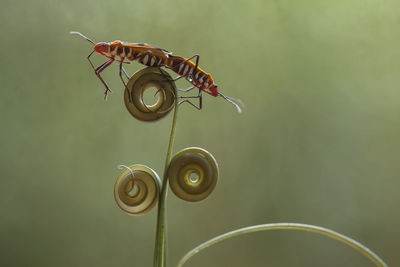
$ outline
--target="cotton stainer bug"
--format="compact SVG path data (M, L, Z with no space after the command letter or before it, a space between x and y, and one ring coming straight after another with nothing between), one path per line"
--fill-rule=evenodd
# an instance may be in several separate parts
M197 96L180 96L187 99L181 102L181 103L185 102L189 103L195 107L200 110L202 107L202 91L215 97L220 96L232 104L236 107L239 113L241 113L240 105L244 106L241 100L230 97L224 95L218 91L218 86L214 82L212 76L204 71L200 68L198 66L199 55L196 55L188 59L182 57L169 55L168 60L168 67L175 72L180 75L175 80L179 79L183 77L187 79L193 86L187 89L181 91L187 92L195 88L199 88L199 92ZM199 107L190 102L187 98L197 98L199 99ZM196 63L192 63L191 59L196 58Z
M105 95L105 99L107 98L108 92L112 92L107 84L100 75L100 73L115 61L120 61L119 74L121 79L126 89L126 84L122 76L122 71L129 80L129 77L121 64L129 62L124 62L125 58L131 61L135 60L144 65L152 67L163 67L168 61L168 55L171 54L168 50L144 43L128 43L119 41L109 42L102 42L96 43L84 35L78 32L70 32L70 34L79 35L95 45L93 50L87 57L97 76L106 88ZM91 61L90 58L95 51L109 58L108 60L96 68ZM120 60L115 59L116 55L120 57Z
M109 42L102 42L96 43L84 35L78 32L70 32L70 34L78 35L95 45L93 50L87 57L97 76L106 88L105 95L106 100L108 92L112 92L107 84L100 75L102 71L115 61L120 61L119 73L121 79L126 89L126 84L122 76L122 71L129 80L129 77L121 64L125 63L125 58L132 61L135 60L144 65L152 67L165 67L170 69L180 75L176 80L183 77L192 83L193 87L181 91L187 92L195 88L199 88L199 94L196 96L182 96L179 98L187 98L180 103L187 102L198 109L202 109L202 90L213 96L220 96L235 106L240 113L241 111L239 104L243 105L240 100L226 96L218 92L218 87L214 82L212 76L198 67L199 54L188 59L176 56L171 56L171 51L148 44L142 43L128 43L119 41ZM94 66L90 59L91 56L95 51L110 59L96 68ZM199 98L199 106L195 105L188 100L188 98ZM196 64L189 60L196 57ZM120 60L114 58L119 55Z

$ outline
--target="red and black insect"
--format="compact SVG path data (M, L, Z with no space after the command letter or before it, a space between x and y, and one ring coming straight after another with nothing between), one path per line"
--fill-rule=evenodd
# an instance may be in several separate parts
M177 56L172 56L168 50L159 47L144 43L129 43L120 41L95 43L90 39L84 35L78 32L70 32L70 34L75 34L84 38L95 45L93 50L87 57L97 76L106 88L105 95L105 100L110 90L107 84L100 75L102 71L115 61L120 62L119 67L119 75L126 89L126 84L122 76L123 72L128 79L130 78L122 65L126 59L131 61L135 60L144 65L151 67L165 67L180 75L175 80L182 78L186 79L194 86L180 91L187 92L195 88L199 89L198 96L182 96L178 97L185 99L179 103L185 102L189 103L198 109L202 109L202 93L203 91L215 97L220 96L235 106L240 113L241 111L239 104L243 105L241 101L237 99L225 96L218 91L218 87L214 82L212 76L198 67L199 55L196 55L188 59ZM90 58L95 51L110 59L96 68L91 61ZM199 98L199 103L198 107L188 100L191 98ZM195 64L190 60L196 59ZM117 55L120 59L116 59Z
M110 88L100 75L100 73L115 61L120 61L119 74L121 79L126 89L126 84L122 76L123 72L129 80L129 77L122 65L125 59L132 61L136 60L141 64L152 67L163 67L168 60L168 55L171 54L168 50L144 43L128 43L120 41L95 43L89 38L78 32L70 32L70 34L75 34L84 38L95 45L93 50L87 57L97 76L106 88L105 95L105 100L109 92L111 92ZM90 58L95 51L110 59L96 68L91 61ZM120 56L120 60L115 59L116 56Z
M169 55L168 60L168 68L180 75L176 80L183 77L190 82L193 86L187 89L181 90L182 91L187 92L195 88L199 88L199 92L197 96L183 96L180 98L186 98L181 103L185 102L189 103L195 107L200 110L202 107L202 91L215 97L220 96L232 104L236 107L239 113L241 113L241 109L240 105L244 106L241 100L226 96L219 92L217 84L215 84L213 79L211 75L198 67L199 55L195 55L188 59L182 57ZM190 102L187 98L197 98L199 99L199 107ZM195 64L190 60L195 58Z

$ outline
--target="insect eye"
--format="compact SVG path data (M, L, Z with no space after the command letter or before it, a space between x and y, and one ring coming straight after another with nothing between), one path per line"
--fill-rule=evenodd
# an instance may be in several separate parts
M104 47L106 47L106 44L104 43L101 45Z

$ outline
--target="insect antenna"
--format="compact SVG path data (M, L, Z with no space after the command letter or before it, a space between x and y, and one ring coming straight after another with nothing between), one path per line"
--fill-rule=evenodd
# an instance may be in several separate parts
M243 112L242 111L242 107L243 109L245 105L244 104L240 99L236 99L231 97L226 96L220 93L218 93L219 95L220 96L224 98L225 100L234 105L239 113Z
M92 41L92 40L81 33L79 32L71 31L70 34L73 35L78 35L82 37L87 40L93 44L94 44L96 43Z

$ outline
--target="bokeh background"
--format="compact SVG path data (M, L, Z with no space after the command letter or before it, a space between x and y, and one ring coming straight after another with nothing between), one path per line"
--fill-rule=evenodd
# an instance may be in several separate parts
M113 185L120 172L118 164L146 164L162 175L172 115L156 123L143 123L133 119L125 109L117 63L103 73L114 92L107 102L103 100L103 88L86 59L93 46L83 39L68 34L70 30L80 31L96 41L122 40L155 44L185 57L200 53L200 66L212 74L224 94L242 99L246 106L243 114L238 114L232 105L219 98L204 96L204 110L198 111L186 104L180 108L175 151L190 146L200 146L212 152L220 164L220 179L213 194L201 203L185 203L169 192L168 207L169 266L174 266L187 251L216 235L245 226L273 222L300 222L327 227L360 241L378 254L391 266L400 266L399 244L400 240L400 163L400 98L399 82L400 2L376 0L235 1L155 1L63 1L57 0L21 1L3 0L0 15L1 42L0 149L0 266L152 266L157 211L142 217L127 216L117 207L113 198ZM292 231L275 231L258 233L232 239L201 252L188 262L185 266L373 266L364 256L339 242L315 234ZM137 63L127 67L131 74L142 67ZM105 59L96 54L96 65ZM189 86L183 82L181 88Z

